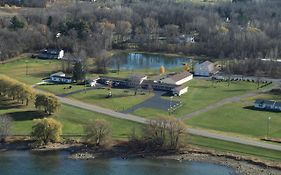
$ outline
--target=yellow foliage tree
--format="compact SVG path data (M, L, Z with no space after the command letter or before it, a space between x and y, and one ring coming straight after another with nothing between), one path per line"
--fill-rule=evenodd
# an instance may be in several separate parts
M165 72L165 68L166 67L162 66L160 68L160 74L164 74Z
M45 118L43 119L37 119L35 120L35 124L33 125L31 135L35 141L36 145L45 145L49 143L50 142L57 142L61 141L62 128L62 124L58 121L52 118Z
M186 71L190 71L190 66L188 64L184 64L184 70Z

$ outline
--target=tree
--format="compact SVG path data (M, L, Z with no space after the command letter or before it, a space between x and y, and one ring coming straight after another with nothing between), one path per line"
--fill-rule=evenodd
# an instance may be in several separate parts
M186 126L183 122L171 117L163 117L165 118L154 119L150 120L148 126L145 127L143 134L144 140L148 140L150 144L148 145L153 149L162 148L175 149L179 149L181 145L181 144L184 140L187 133L186 130Z
M14 18L13 16L10 22L10 28L14 30L22 28L24 28L25 25L24 22L20 21L17 17L18 16L14 16Z
M120 42L122 42L126 40L126 38L125 37L129 35L132 31L132 27L130 22L126 21L117 21L115 31L117 33L118 37L117 41Z
M76 61L73 68L73 74L72 79L77 82L80 82L84 80L86 75L86 72L85 67L82 63L81 61Z
M53 95L49 94L37 94L35 98L35 107L40 110L42 110L43 109L45 113L46 113L50 115L56 111L60 107L60 103L57 98Z
M107 73L107 68L110 62L110 58L108 53L105 51L103 51L100 55L100 56L95 59L95 63L96 69L98 73L103 73L103 74Z
M162 65L160 68L160 74L164 74L165 72L165 67Z
M57 142L61 141L62 128L62 124L58 121L52 118L46 118L42 119L39 119L35 120L35 124L33 125L31 135L34 140L35 140L35 144L40 146L41 145L45 145L49 143L50 142Z
M188 64L184 64L184 70L189 72L190 70L190 66Z
M95 146L99 146L103 145L109 141L111 140L111 127L110 123L102 119L96 119L96 120L91 122L86 125L85 125L84 129L86 134L86 140L91 143L95 145Z
M12 122L12 119L9 117L5 115L3 115L1 116L0 114L0 142L5 142L7 137L10 133L11 126Z

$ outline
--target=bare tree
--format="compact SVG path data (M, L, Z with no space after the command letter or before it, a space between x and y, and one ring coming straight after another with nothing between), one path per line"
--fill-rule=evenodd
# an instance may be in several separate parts
M96 119L96 120L87 124L84 129L86 134L86 140L93 144L97 146L101 146L106 143L110 141L111 139L111 127L110 123L105 120L101 119Z
M186 130L186 126L183 122L178 120L174 118L170 118L166 117L164 118L154 119L150 120L148 125L144 130L144 140L148 140L150 143L149 147L150 146L154 147L155 148L163 148L176 149L180 148L181 144L184 140L187 133Z
M0 136L1 142L5 142L7 137L9 136L12 122L12 120L9 116L5 115L1 115L3 116L0 116Z

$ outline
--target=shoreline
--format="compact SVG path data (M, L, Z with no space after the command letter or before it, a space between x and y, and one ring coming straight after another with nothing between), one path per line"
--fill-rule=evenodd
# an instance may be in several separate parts
M126 142L118 143L113 144L110 148L99 149L95 148L83 143L59 143L51 144L34 149L30 148L31 141L27 139L27 140L9 142L6 144L0 144L0 152L19 151L44 152L50 152L65 151L69 154L68 158L75 160L107 159L114 158L130 159L135 158L143 158L163 160L175 160L180 162L185 161L191 161L209 163L216 164L228 167L234 170L236 174L243 175L281 175L281 163L268 160L262 160L255 157L236 155L229 153L224 153L212 150L204 149L190 146L185 148L178 152L170 150L164 150L155 152L143 151L137 151L131 150L128 146Z

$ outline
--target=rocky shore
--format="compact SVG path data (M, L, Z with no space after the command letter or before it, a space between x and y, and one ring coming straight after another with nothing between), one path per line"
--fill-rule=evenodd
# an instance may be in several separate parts
M118 157L123 159L136 158L163 159L171 159L176 160L180 162L187 161L193 161L213 163L226 166L234 169L237 174L242 175L281 175L281 163L272 161L265 160L261 160L257 158L248 156L235 155L230 153L224 153L200 148L190 147L184 149L179 152L169 151L159 151L155 152L139 151L132 150L125 144L116 144L109 148L102 149L98 148L91 147L85 144L80 143L62 144L59 143L51 144L34 149L30 147L30 141L17 141L4 144L0 144L0 152L3 151L17 150L18 151L22 150L39 151L65 151L69 152L69 158L77 160L88 160L102 158L114 158Z

